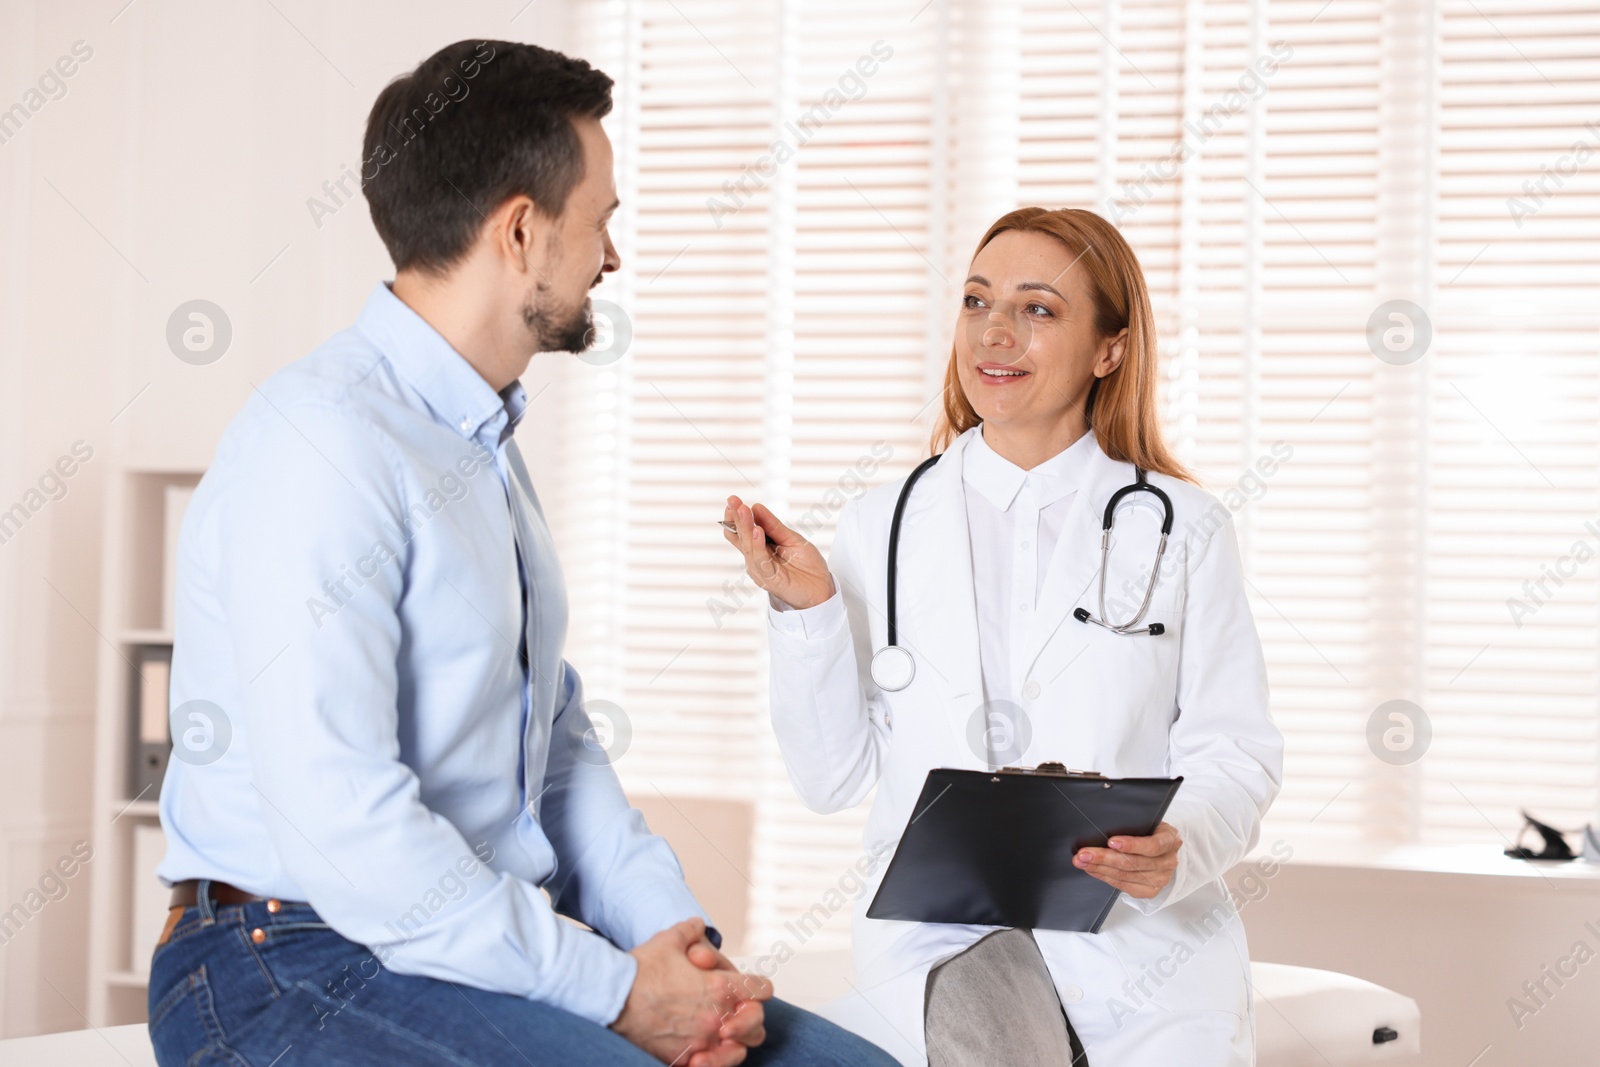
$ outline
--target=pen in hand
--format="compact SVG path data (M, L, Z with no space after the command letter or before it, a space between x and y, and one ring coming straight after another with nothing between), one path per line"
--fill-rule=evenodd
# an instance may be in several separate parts
M718 520L718 524L730 532L737 532L736 526L733 522L726 520ZM765 541L768 546L776 546L776 543L770 535L765 535Z

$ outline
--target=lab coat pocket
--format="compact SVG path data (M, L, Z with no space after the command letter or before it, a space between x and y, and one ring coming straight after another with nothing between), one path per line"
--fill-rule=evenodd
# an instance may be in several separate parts
M1181 618L1177 614L1147 613L1144 623L1161 622L1166 632L1123 634L1069 618L1063 626L1077 629L1058 635L1046 649L1034 671L1046 681L1049 705L1088 752L1083 756L1090 768L1111 775L1159 774L1165 772L1167 735L1172 719L1177 683Z
M1203 889L1162 912L1146 916L1128 909L1117 909L1115 926L1108 922L1107 931L1113 933L1110 944L1132 976L1107 1009L1119 1019L1152 1011L1218 1011L1244 1016L1248 1010L1248 982L1238 943L1242 938L1242 922L1234 905L1220 890Z

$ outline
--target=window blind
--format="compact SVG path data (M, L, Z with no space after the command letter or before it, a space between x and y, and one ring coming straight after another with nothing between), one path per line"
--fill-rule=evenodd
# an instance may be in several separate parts
M1600 442L1600 307L1600 14L1590 5L1559 0L1530 5L1480 0L1445 0L1438 5L1435 237L1431 270L1436 343L1427 465L1427 640L1421 650L1436 750L1424 760L1419 824L1426 834L1451 839L1484 836L1487 821L1514 835L1518 806L1569 830L1596 817L1596 626L1600 611L1593 554L1600 545L1597 446Z
M738 796L757 806L751 950L766 951L819 903L858 854L863 812L816 818L794 801L766 719L764 604L713 525L729 492L769 502L827 550L842 501L921 459L971 246L995 217L1018 204L1091 207L1117 222L1141 258L1154 299L1164 360L1163 413L1180 455L1234 514L1286 749L1286 782L1265 833L1298 841L1325 835L1365 842L1491 840L1516 832L1519 806L1576 827L1597 809L1600 587L1600 383L1594 291L1600 276L1600 15L1571 0L1524 6L1480 0L1174 0L729 3L718 0L585 0L583 53L615 76L622 271L596 291L632 332L625 355L574 365L555 388L563 471L546 500L572 583L573 650L595 696L621 706L633 735L617 769L631 792ZM1375 713L1406 700L1431 738L1421 759L1394 756L1370 738ZM1368 331L1397 299L1420 307L1426 354L1384 349ZM843 944L842 913L812 943Z
M595 292L624 308L634 336L624 359L593 369L579 364L560 386L562 417L572 424L571 470L605 467L613 503L604 514L583 504L590 492L574 478L571 497L548 503L559 539L574 543L572 657L588 667L591 690L623 708L633 735L616 768L629 792L739 797L757 811L750 951L766 953L780 940L838 947L847 942L847 910L820 905L859 856L865 809L826 818L805 811L790 787L766 717L765 594L756 589L715 525L728 495L763 501L827 552L843 502L907 470L925 453L930 351L927 317L930 233L937 227L929 197L936 16L916 25L901 11L844 2L773 6L666 0L596 4L586 43L589 58L618 77L618 106L607 124L617 148L625 212L615 229L625 267ZM609 455L587 457L579 444L598 418Z

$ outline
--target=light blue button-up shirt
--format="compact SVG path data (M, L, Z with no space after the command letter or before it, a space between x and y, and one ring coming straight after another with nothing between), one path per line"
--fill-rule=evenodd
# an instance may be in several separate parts
M567 622L566 592L550 536L512 432L527 400L518 382L497 393L433 328L379 283L354 325L264 383L229 426L184 518L178 552L172 691L174 747L159 802L169 849L157 872L164 881L210 877L265 896L309 901L339 934L368 946L389 969L525 996L605 1024L619 1015L637 970L627 951L678 920L705 914L689 892L673 852L626 802L614 771L595 747L578 674L561 658Z

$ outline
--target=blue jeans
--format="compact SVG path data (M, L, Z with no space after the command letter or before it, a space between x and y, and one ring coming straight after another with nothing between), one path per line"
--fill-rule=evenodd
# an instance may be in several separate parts
M160 1067L486 1067L492 1065L660 1067L658 1061L609 1029L550 1005L435 979L403 975L384 969L366 948L335 933L309 905L284 903L274 915L264 902L216 907L202 882L201 903L187 907L167 942L155 950L149 988L149 1031ZM774 998L765 1005L767 1040L745 1060L750 1067L818 1066L895 1067L895 1061L874 1045L812 1014ZM250 934L258 928L265 936L257 943Z

